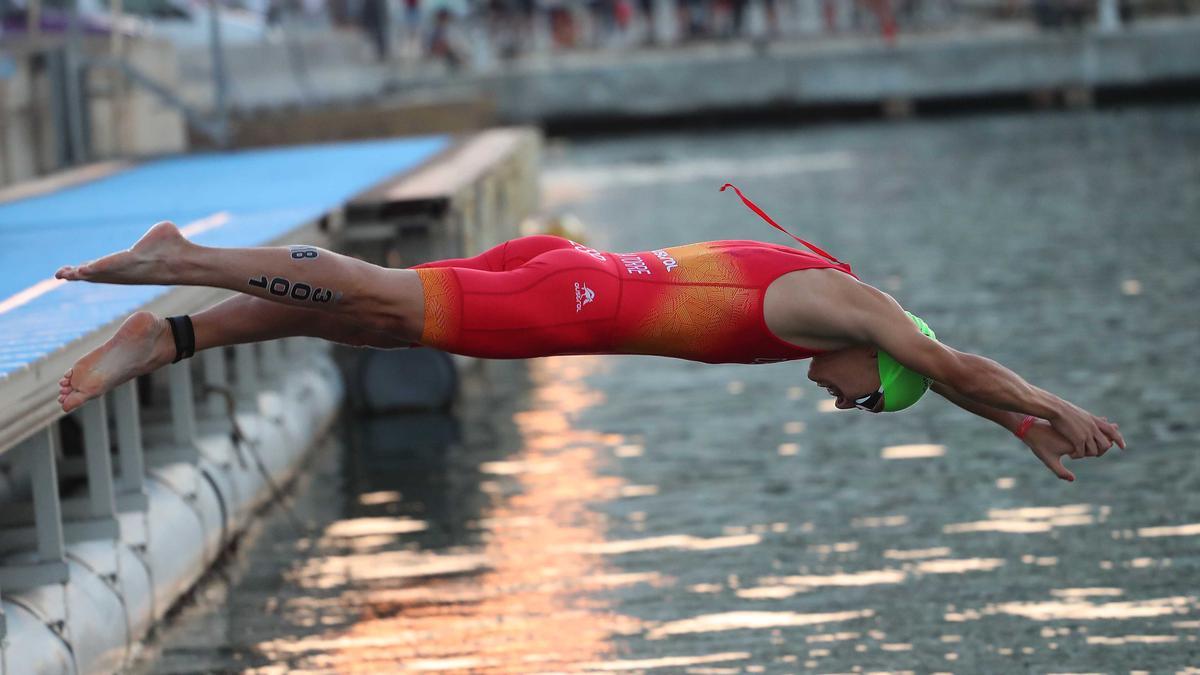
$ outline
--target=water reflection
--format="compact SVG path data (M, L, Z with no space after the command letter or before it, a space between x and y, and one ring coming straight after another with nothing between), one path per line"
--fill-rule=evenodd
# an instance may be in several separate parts
M969 572L990 571L1005 565L1005 560L996 558L944 559L924 560L907 566L903 569L892 569L870 570L823 575L794 575L782 577L765 577L759 580L762 586L737 590L738 597L749 599L782 599L799 593L832 587L850 587L900 584L909 580L910 574L961 574Z
M1101 509L1098 516L1093 513L1093 507L1089 504L1072 504L1060 506L1015 508L1009 509L989 509L988 520L948 524L942 528L945 533L952 534L974 532L995 532L1021 534L1049 532L1057 527L1088 525L1096 522L1098 517L1102 520L1107 513L1107 509Z
M581 664L581 668L588 671L610 672L639 671L662 668L681 668L712 663L723 663L746 660L751 656L748 652L726 652L721 653L687 657L665 657L648 659L624 660Z
M640 622L616 613L595 591L663 581L656 573L612 573L598 554L622 549L622 542L605 542L603 522L586 504L621 490L620 480L597 475L597 456L624 446L622 437L577 429L571 415L604 400L582 382L598 359L567 358L531 362L528 409L513 414L515 436L510 455L480 462L473 469L481 476L478 514L465 518L461 506L434 498L424 506L440 513L426 514L443 523L467 521L476 532L443 542L451 545L419 550L377 550L367 554L330 555L298 568L296 582L306 588L345 588L341 601L358 609L360 617L337 634L261 645L265 652L309 653L320 666L351 670L387 663L412 671L532 668L554 670L585 662L602 663L612 650L610 635L636 630ZM361 537L418 533L426 524L415 519L366 517L341 520L326 528L326 537ZM731 542L679 539L660 544L704 547L735 545ZM398 490L409 500L414 496L413 485ZM388 501L374 496L368 502L381 503ZM455 471L471 470L459 463Z
M625 541L608 541L574 547L576 551L595 554L604 554L611 555L660 549L678 549L700 551L756 545L763 541L759 534L745 534L711 538L702 538L689 535L670 535Z
M653 640L686 633L706 633L746 629L759 629L819 625L857 620L873 616L873 610L863 609L850 611L815 613L802 613L786 611L775 612L765 611L744 611L728 612L704 615L688 619L667 622L652 629L646 633L647 639Z
M945 556L951 554L951 549L947 547L933 547L935 548L923 549L903 550L889 549L884 552L883 557L892 559L903 560L937 557Z
M882 459L910 459L942 457L945 453L945 446L934 444L912 444L906 445L889 446L882 449L881 456Z
M1140 528L1136 531L1139 537L1193 536L1200 536L1200 523L1194 523L1192 524L1173 526L1164 526Z
M358 503L363 506L373 506L399 503L403 497L400 492L393 490L388 490L384 491L364 493L358 496Z
M339 521L331 524L325 530L324 536L338 538L361 538L376 535L399 534L406 534L423 531L427 528L427 524L423 521L407 518L385 517L367 517Z
M1039 602L1007 602L988 605L982 609L947 612L945 616L946 621L957 622L977 620L987 615L1004 614L1022 617L1036 621L1071 620L1121 620L1187 614L1197 609L1197 598L1193 596L1171 596L1132 601L1093 602L1086 599L1043 601Z

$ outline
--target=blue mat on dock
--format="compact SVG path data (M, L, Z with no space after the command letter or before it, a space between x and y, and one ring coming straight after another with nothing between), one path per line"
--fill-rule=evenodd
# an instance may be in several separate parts
M155 222L168 219L183 227L193 224L191 240L210 246L255 246L267 243L345 203L354 196L425 161L448 145L449 139L441 136L183 156L150 162L100 180L0 206L0 380L78 338L132 312L168 290L157 286L117 286L80 283L52 284L53 273L63 264L76 264L127 247Z

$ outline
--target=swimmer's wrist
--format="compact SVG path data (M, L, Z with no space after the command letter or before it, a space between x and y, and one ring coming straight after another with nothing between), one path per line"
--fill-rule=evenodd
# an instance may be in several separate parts
M1051 399L1050 403L1045 406L1045 411L1040 411L1034 408L1032 411L1037 417L1053 424L1055 420L1060 419L1070 413L1072 406L1069 402L1056 396L1048 394Z
M1022 421L1025 415L1031 415L1051 423L1060 418L1069 415L1072 406L1069 402L1050 392L1030 385L1029 390L1016 401L1016 405L1010 407L1006 406L1006 410L1016 413Z
M1013 431L1014 435L1021 440L1025 440L1027 434L1030 428L1034 426L1039 421L1038 417L1031 415L1026 415L1019 424Z

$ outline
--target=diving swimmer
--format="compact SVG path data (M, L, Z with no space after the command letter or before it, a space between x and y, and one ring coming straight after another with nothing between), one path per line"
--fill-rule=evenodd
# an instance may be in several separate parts
M1061 459L1101 456L1114 445L1126 447L1117 425L1031 384L997 362L944 345L922 319L903 310L891 296L859 280L848 264L788 233L809 250L749 240L714 241L629 253L604 252L559 236L536 235L510 240L472 258L441 260L405 269L384 268L317 247L210 248L188 241L173 223L158 222L128 250L58 270L55 278L99 283L212 286L239 292L194 316L160 317L141 310L128 318L109 341L79 359L60 381L59 404L67 412L131 379L204 349L295 336L316 337L345 344L386 349L425 346L482 358L525 358L570 354L648 354L705 362L756 364L811 359L807 377L834 397L836 408L892 413L911 406L930 388L956 405L1015 433L1059 479L1075 480ZM773 226L788 232L733 187L745 204Z

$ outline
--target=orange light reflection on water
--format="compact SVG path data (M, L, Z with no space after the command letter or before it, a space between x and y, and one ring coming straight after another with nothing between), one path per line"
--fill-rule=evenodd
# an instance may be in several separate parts
M601 361L593 356L537 360L528 363L534 385L532 409L513 415L522 446L516 456L480 466L492 488L482 486L493 503L474 524L481 529L482 547L447 551L401 550L327 557L299 573L299 583L313 587L347 587L340 597L361 613L348 629L335 634L261 646L266 653L307 654L306 666L333 668L341 672L468 671L504 672L549 671L612 659L611 636L640 631L639 621L614 613L594 591L634 584L664 583L658 574L612 574L595 550L604 544L604 521L586 505L621 493L623 480L596 475L598 458L624 442L624 438L576 428L571 416L604 400L582 381ZM340 535L373 530L395 531L370 519L332 527Z

